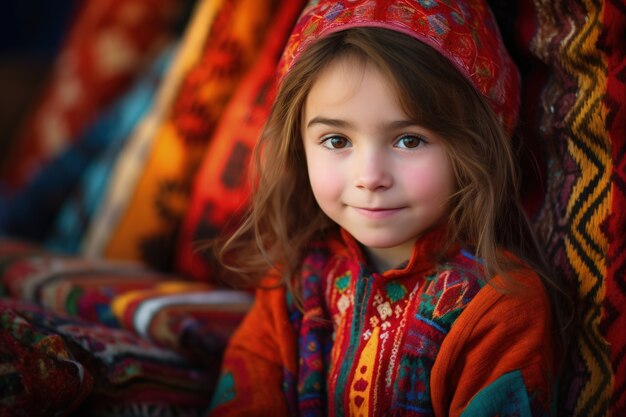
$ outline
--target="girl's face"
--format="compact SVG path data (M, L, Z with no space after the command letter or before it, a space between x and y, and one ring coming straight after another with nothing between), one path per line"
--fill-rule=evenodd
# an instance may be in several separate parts
M409 258L416 238L443 219L448 211L448 201L455 188L453 170L440 138L427 129L413 123L401 108L394 90L380 71L371 64L362 64L353 58L338 59L324 70L314 83L305 103L302 133L312 191L323 212L363 244L378 270L386 270L396 266Z

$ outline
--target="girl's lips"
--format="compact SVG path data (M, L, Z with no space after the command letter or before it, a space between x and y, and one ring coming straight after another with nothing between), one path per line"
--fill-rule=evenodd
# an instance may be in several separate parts
M391 208L387 209L381 208L361 208L355 207L355 210L362 215L368 218L373 219L383 219L392 216L402 210L402 208Z

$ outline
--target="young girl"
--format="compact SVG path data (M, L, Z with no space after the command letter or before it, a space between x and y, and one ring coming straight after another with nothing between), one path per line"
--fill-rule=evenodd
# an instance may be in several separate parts
M548 415L553 399L557 322L553 316L549 293L553 288L518 200L516 163L509 138L516 122L520 79L502 43L493 16L483 1L385 0L313 1L303 12L283 56L280 88L258 148L255 192L246 221L221 248L220 257L233 280L258 286L255 304L228 347L211 408L211 416L387 416L531 416Z

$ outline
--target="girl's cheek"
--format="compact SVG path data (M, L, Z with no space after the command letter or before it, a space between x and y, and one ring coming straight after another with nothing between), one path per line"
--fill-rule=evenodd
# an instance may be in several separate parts
M308 160L308 167L310 183L315 195L334 195L340 187L342 187L344 180L341 169L338 166L323 158L312 158Z
M452 193L453 187L453 178L451 170L447 170L447 164L431 164L424 166L406 168L400 179L404 184L404 189L417 198L429 198L446 199Z

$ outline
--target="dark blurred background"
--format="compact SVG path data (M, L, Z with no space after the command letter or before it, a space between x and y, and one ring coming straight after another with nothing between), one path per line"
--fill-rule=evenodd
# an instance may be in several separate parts
M7 147L14 139L18 127L25 117L25 113L36 98L57 53L67 28L70 23L78 1L74 0L58 0L52 2L48 0L5 0L0 7L0 166L5 156Z

